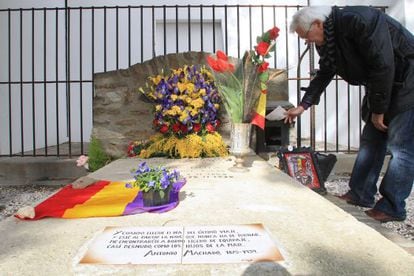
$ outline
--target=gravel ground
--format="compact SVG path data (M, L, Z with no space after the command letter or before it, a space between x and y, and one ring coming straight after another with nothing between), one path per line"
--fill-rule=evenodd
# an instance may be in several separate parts
M392 231L397 233L406 238L414 241L414 188L406 202L407 217L405 221L401 222L392 222L382 223L382 226L391 230ZM336 195L340 195L345 194L349 189L348 184L350 177L350 173L335 175L331 175L325 183L325 186L329 194ZM365 208L357 206L362 211L367 210L370 208ZM380 196L378 193L375 198L378 200ZM380 182L382 178L380 178L379 181Z
M59 186L44 186L36 185L14 186L0 186L0 221L12 215L20 208L26 206L34 206L54 193L61 187ZM414 240L414 189L407 201L407 219L403 222L393 222L383 223L382 226L391 230L410 240ZM340 195L346 193L348 189L349 174L341 174L339 175L331 175L325 185L328 192L333 195ZM368 209L366 208L358 207L362 211Z

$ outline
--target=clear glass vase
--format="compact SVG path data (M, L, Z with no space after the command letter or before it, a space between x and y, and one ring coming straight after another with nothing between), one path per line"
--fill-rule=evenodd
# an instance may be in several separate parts
M231 129L230 142L230 153L236 157L235 163L234 167L230 168L231 171L238 171L243 172L248 170L244 165L244 156L248 154L251 150L250 147L251 127L251 123L232 123Z

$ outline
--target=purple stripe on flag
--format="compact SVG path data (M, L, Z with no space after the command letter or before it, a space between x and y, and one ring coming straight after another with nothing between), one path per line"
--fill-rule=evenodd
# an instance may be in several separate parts
M143 198L141 190L133 201L127 205L122 215L129 215L147 212L154 212L159 213L166 212L173 209L178 205L179 201L179 193L182 187L185 185L186 181L185 179L182 179L173 184L173 188L170 192L170 198L169 203L164 205L151 207L145 207L143 203Z

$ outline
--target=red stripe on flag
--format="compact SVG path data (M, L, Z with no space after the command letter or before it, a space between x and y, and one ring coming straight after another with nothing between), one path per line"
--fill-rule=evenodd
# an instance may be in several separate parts
M35 217L32 219L35 220L45 217L61 217L67 209L72 208L78 204L82 204L110 183L110 181L98 181L85 188L81 189L73 189L72 185L68 185L63 188L55 194L50 197L35 207Z
M259 127L264 130L265 126L265 117L255 112L252 119L251 124L257 125Z

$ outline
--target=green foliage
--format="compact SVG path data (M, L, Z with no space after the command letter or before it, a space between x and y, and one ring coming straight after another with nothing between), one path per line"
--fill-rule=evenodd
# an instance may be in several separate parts
M89 159L88 164L89 162L89 170L93 172L99 169L107 164L111 161L111 159L106 153L103 149L102 145L101 145L100 141L93 137L92 136L89 146L89 150L88 155Z

